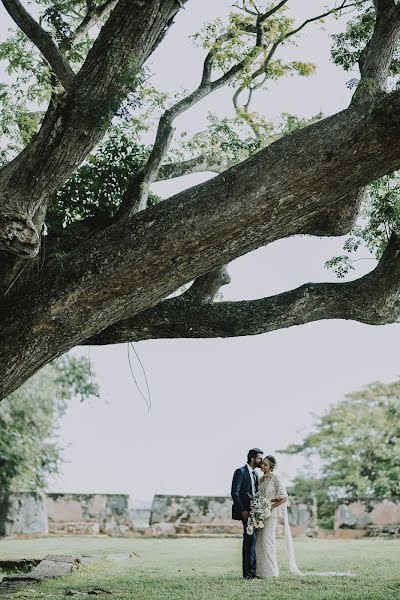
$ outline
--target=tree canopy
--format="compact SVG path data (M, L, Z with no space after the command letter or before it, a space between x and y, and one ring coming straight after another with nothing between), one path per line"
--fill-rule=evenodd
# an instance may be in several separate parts
M76 345L108 344L158 338L205 337L252 335L322 319L343 318L376 325L395 322L399 314L399 281L398 190L396 170L400 168L398 129L400 94L398 88L400 8L396 0L345 0L321 4L321 12L298 23L290 13L290 1L243 0L233 6L228 18L202 24L193 39L205 56L195 89L169 97L152 86L147 61L166 35L174 35L174 21L195 0L94 0L36 0L30 14L20 0L1 0L17 28L0 45L0 57L9 72L0 89L2 144L0 178L1 398L9 394L43 366ZM364 243L380 261L368 275L350 282L314 283L268 298L235 302L215 301L220 287L228 282L227 263L267 243L298 234L327 236L350 235L345 248L351 252ZM332 60L346 71L358 66L360 76L348 83L354 91L350 107L332 116L315 115L312 119L285 114L278 123L252 110L252 99L282 77L311 77L318 66L301 59L302 32L339 16L344 30L333 38ZM175 118L223 86L232 89L233 117L209 115L206 129L174 140ZM151 190L153 182L203 171L215 173L217 177L162 202ZM333 258L330 264L343 276L353 264L348 256ZM170 294L190 283L190 287L174 298ZM144 142L154 126L154 144Z
M87 359L64 356L41 370L15 392L3 400L0 406L0 491L21 491L43 489L50 475L57 473L62 457L62 449L58 434L59 423L67 408L69 400L77 396L84 400L97 393L96 385L92 381L89 365Z
M348 394L344 400L333 406L323 415L317 418L312 432L307 435L301 443L288 446L283 452L289 454L302 454L312 460L317 459L314 468L314 477L319 476L326 490L335 496L361 497L368 496L384 497L399 496L400 489L400 381L388 384L374 383L359 391Z

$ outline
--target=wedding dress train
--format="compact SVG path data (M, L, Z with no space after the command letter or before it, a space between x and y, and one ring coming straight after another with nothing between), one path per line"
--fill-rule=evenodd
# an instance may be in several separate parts
M272 510L272 515L264 520L264 528L257 530L256 545L256 573L257 577L262 578L277 577L279 572L276 555L276 530L278 518L283 521L285 542L288 558L290 572L295 575L307 576L344 577L354 577L356 574L349 572L301 572L297 566L293 542L288 517L287 504L285 503ZM280 478L274 473L270 473L260 478L258 492L265 495L268 500L288 498L287 492Z

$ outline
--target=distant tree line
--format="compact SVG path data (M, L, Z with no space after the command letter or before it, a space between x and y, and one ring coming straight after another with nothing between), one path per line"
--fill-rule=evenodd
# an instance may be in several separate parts
M97 384L93 384L88 359L65 356L45 367L24 384L21 388L3 400L0 405L0 492L13 491L39 490L44 488L50 475L57 473L62 460L62 445L58 435L60 422L67 409L69 400L78 396L83 400L97 394Z
M281 452L294 455L299 454L309 458L308 467L294 479L291 489L293 495L304 496L315 495L317 499L319 523L321 527L331 528L333 524L333 513L338 497L388 497L400 495L400 380L387 384L376 382L359 391L348 394L343 401L331 407L327 413L317 418L313 431L307 435L301 443L290 445Z

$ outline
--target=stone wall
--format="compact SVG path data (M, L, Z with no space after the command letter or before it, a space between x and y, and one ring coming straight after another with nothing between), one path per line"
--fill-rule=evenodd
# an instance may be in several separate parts
M113 536L138 535L216 534L241 534L242 524L231 519L232 500L228 497L218 497L174 496L158 495L154 497L150 515L148 509L133 508L130 504L128 495L96 494L50 494L46 496L33 493L21 493L17 494L0 494L0 536L19 535L45 535L49 533L59 535L92 535L105 534ZM311 535L316 532L316 506L314 501L308 499L290 498L289 509L289 519L294 535L306 534Z
M122 494L115 495L107 494L54 494L47 494L46 500L49 528L49 533L66 534L94 534L99 533L117 536L129 533L132 529L132 521L129 514L129 496Z
M232 521L232 501L230 497L200 496L186 496L156 495L153 501L150 519L150 524L156 534L164 531L169 534L196 533L225 533L230 534L242 532L242 522ZM315 500L311 499L291 498L288 507L290 524L294 535L313 534L317 531L316 505Z
M130 512L129 495L95 494L50 494L44 495L33 492L7 494L0 492L0 536L27 535L47 535L48 533L60 535L70 534L75 535L88 535L105 534L115 536L130 535L135 529Z
M318 534L317 502L315 497L311 498L296 497L290 496L288 502L288 516L293 536L305 535L304 534L312 537Z
M22 493L0 493L0 536L37 535L47 535L48 531L48 525L45 498L42 494L32 492Z
M165 531L171 533L183 533L205 533L211 531L218 533L238 533L242 528L241 523L233 521L231 515L232 502L227 497L201 496L182 496L156 495L153 500L150 519L150 524L156 533L163 530L162 525L170 525L170 528L164 527Z
M149 526L150 519L151 513L151 508L138 508L132 507L129 511L129 516L132 522L135 527L144 527Z
M384 534L388 529L395 531L400 529L400 497L392 498L362 498L343 500L339 502L335 514L335 532L339 533L348 530L365 534L379 535L381 529Z

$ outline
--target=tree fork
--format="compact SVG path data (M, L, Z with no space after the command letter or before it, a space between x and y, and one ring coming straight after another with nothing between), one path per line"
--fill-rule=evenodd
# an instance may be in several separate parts
M400 92L395 92L370 105L357 105L279 140L250 158L213 179L118 223L95 235L75 251L44 266L38 277L8 294L0 305L4 326L1 333L0 361L1 371L0 395L6 395L39 368L60 354L92 337L110 325L153 306L182 285L260 246L290 235L313 232L313 223L319 225L325 211L335 209L337 215L346 210L348 196L372 180L400 167Z
M175 0L119 0L93 45L82 67L75 77L67 93L58 97L55 106L50 105L40 131L20 154L0 171L0 249L24 257L34 257L38 253L42 226L48 203L59 188L82 162L95 145L102 139L111 118L133 84L134 76L161 40L181 5Z
M342 283L307 283L296 289L270 297L246 301L202 302L195 298L187 299L184 294L175 298L165 300L158 305L121 322L115 324L86 341L83 345L105 345L153 339L236 337L240 336L255 335L325 319L349 319L373 325L380 325L397 322L400 315L400 235L392 234L389 244L377 267L371 272L358 280Z

